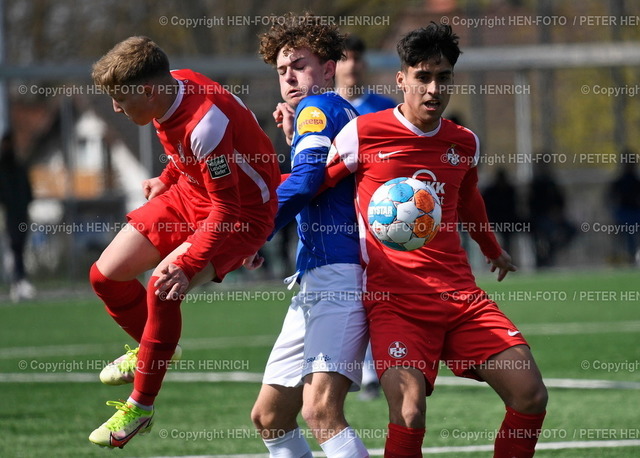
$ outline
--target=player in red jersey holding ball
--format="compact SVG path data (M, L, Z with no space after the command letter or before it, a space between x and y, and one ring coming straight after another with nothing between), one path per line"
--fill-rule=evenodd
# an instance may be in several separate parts
M464 222L471 236L480 246L500 281L515 268L489 228L484 203L477 187L479 151L478 139L471 131L441 117L451 97L448 88L453 84L454 66L460 53L458 39L449 26L433 24L411 32L397 44L402 66L396 77L405 102L393 109L361 116L347 124L334 140L328 159L327 183L330 187L351 173L356 179L356 203L362 239L361 253L365 268L365 303L376 367L390 410L389 432L385 448L385 458L420 457L425 428L426 397L432 393L440 361L445 362L456 375L486 381L504 401L507 412L495 442L495 458L532 457L545 414L547 392L526 340L486 293L477 287L457 230L458 221ZM396 177L411 177L428 182L434 187L442 203L442 228L428 245L413 251L402 252L384 247L366 227L368 205L373 192L385 182Z
M140 345L104 368L100 377L104 383L115 385L133 382L133 391L127 402L107 402L119 411L88 437L97 445L122 448L135 434L149 431L154 415L153 404L181 334L180 302L189 288L208 281L221 282L227 273L240 267L245 259L262 247L273 228L277 204L275 191L280 179L278 161L270 141L258 124L253 114L240 100L206 77L189 70L170 71L167 55L147 37L131 37L117 45L94 64L92 76L95 84L112 96L114 112L125 114L134 124L145 125L152 121L169 160L162 174L143 183L143 190L148 203L126 215L129 223L114 239L91 268L90 281L96 293L103 301L109 314ZM153 272L146 288L135 278L151 268Z

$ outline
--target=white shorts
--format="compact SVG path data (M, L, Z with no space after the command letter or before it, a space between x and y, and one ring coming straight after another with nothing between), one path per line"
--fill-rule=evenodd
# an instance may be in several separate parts
M293 299L285 318L281 332L275 343L267 363L263 379L263 384L278 385L288 387L300 386L304 377L310 373L321 372L336 372L342 374L353 382L350 391L359 391L362 375L362 364L368 340L368 329L365 311L362 304L362 267L354 264L333 264L316 268L304 273L300 283L300 291Z

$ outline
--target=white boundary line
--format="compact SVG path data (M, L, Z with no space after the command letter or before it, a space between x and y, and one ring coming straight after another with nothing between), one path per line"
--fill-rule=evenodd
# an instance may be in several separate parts
M20 372L18 373L0 373L0 383L98 383L97 373L85 372ZM259 373L236 371L228 372L169 372L166 377L166 381L182 383L206 382L210 383L226 382L261 383L263 374ZM607 380L548 378L544 378L545 384L548 388L583 389L636 390L640 390L640 382ZM464 378L448 376L437 377L436 386L466 386L488 388L487 384Z
M612 333L634 333L640 331L640 321L623 321L621 322L606 322L602 323L590 322L550 323L539 323L525 324L518 326L526 336L570 335ZM0 359L57 356L69 356L104 353L106 351L115 353L122 351L122 347L115 344L107 343L103 344L80 344L0 348ZM273 345L277 336L273 335L260 335L256 336L235 336L185 339L181 341L183 348L202 349L220 349L238 347L260 347Z
M123 346L115 344L74 344L70 345L39 346L21 347L12 347L0 349L0 359L58 356L73 356L109 352L110 356L114 358L120 355L118 352L123 353ZM223 349L237 347L241 348L256 347L268 347L272 346L278 336L272 335L257 335L255 336L236 336L203 338L185 339L181 340L182 348L196 349L200 350L205 349Z
M554 442L539 442L536 447L536 451L545 450L582 449L609 448L634 447L640 447L640 440L609 440L605 441L576 441ZM493 451L493 444L486 445L466 446L432 447L428 447L422 448L422 453L430 455L435 454L463 453L484 452L489 452ZM199 455L183 456L180 458L265 458L269 455L265 453L259 454L210 455ZM369 453L371 457L384 455L384 449L370 449ZM326 457L325 453L319 452L313 452L313 457ZM155 457L158 458L170 458L168 457Z
M524 324L519 327L526 336L570 335L612 333L631 333L640 332L640 321L625 321L621 322L606 322L602 323L590 322L550 323L540 323ZM0 359L58 356L68 356L105 353L105 351L116 354L123 349L115 344L80 344L0 348ZM235 336L185 339L181 341L183 348L200 349L220 349L238 347L261 347L274 345L277 335L259 335L257 336Z

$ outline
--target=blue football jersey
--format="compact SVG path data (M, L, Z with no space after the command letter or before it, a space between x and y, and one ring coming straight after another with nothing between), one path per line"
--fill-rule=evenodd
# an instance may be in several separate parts
M317 194L323 184L328 151L334 138L345 125L358 114L351 104L335 93L330 92L317 95L308 96L299 103L295 113L291 153L291 174L277 189L279 205L274 232L283 227L295 217L297 222L297 231L299 239L296 261L296 267L301 276L306 270L325 265L339 263L360 263L358 230L354 202L354 181L352 175L334 187Z
M367 93L350 102L360 115L361 115L375 112L390 108L394 108L397 104L393 99L373 93Z

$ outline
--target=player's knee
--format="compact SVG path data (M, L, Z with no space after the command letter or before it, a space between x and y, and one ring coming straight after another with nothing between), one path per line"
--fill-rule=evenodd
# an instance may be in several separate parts
M530 413L538 413L543 412L546 408L548 401L548 392L544 384L542 382L538 383L529 397L529 402L528 409Z
M294 415L289 415L287 412L279 411L270 408L257 402L252 409L251 414L251 421L264 439L271 439L281 437L284 432L294 429L298 425L296 424L297 410Z
M309 427L313 429L321 428L334 418L336 407L328 405L326 402L315 400L317 401L304 404L301 411L301 415Z
M93 263L89 271L89 280L92 287L97 294L107 293L111 286L112 281L108 278L101 272L97 266L97 263Z
M404 403L399 406L390 406L390 422L396 424L412 428L425 428L426 405L419 403Z
M543 412L546 408L548 400L548 393L546 387L540 380L539 382L531 384L520 391L513 401L510 407L519 412L526 414L534 414Z
M268 430L273 424L275 419L275 413L264 408L261 405L257 404L252 408L251 415L251 419L256 428L261 432L264 430Z

